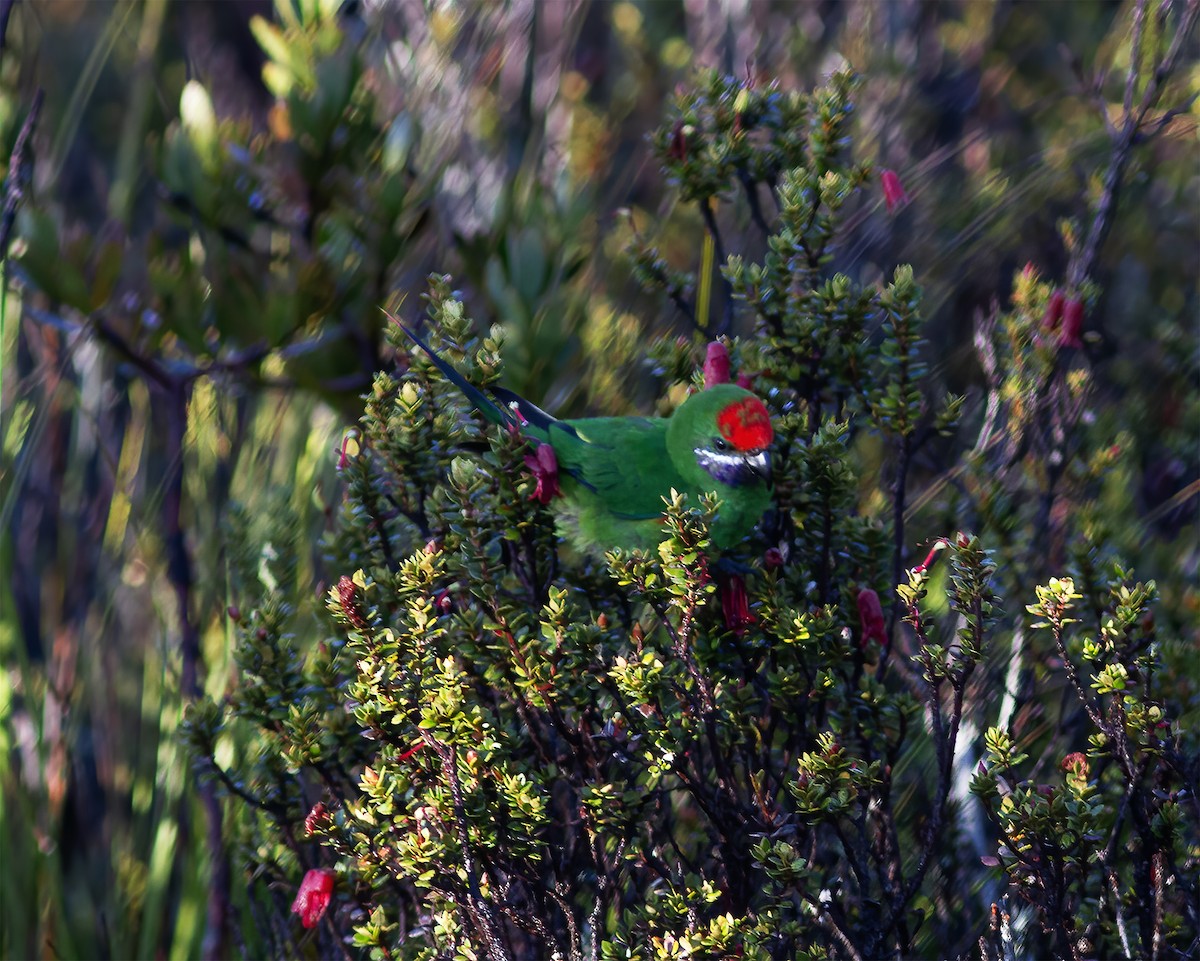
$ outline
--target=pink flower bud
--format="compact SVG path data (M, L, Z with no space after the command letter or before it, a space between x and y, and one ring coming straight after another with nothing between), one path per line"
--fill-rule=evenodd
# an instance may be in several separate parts
M743 371L738 374L736 381L737 385L747 390L754 390L755 375Z
M703 370L705 389L718 384L728 383L730 379L730 360L728 351L724 344L718 341L713 341L708 344Z
M888 214L893 214L898 207L908 204L910 199L898 175L890 169L883 169L880 174L881 185L884 193L885 202Z
M778 548L773 547L767 549L764 553L764 564L767 569L774 569L782 567L785 562L782 551Z

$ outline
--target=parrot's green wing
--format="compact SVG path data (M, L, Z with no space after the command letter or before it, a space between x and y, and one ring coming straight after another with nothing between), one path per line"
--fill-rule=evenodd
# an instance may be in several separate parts
M666 448L666 420L636 417L592 418L573 421L555 421L548 426L547 441L554 449L560 472L569 476L582 488L578 495L619 518L633 520L659 518L664 508L663 497L672 487L686 491L687 484L674 468Z

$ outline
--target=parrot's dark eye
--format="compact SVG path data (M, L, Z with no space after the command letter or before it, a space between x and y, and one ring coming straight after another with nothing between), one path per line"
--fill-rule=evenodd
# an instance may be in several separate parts
M729 448L729 444L723 439L719 437L713 439L713 446L716 451L721 452L726 452Z

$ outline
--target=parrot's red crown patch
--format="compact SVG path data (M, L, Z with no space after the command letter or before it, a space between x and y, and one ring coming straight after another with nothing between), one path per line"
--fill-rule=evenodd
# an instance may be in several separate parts
M724 408L718 416L717 422L720 433L739 451L761 450L769 445L774 437L769 414L763 403L757 397L749 396Z

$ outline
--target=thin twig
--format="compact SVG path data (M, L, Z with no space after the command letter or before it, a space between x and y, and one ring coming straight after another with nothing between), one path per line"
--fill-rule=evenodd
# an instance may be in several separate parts
M22 182L25 175L25 150L37 122L44 98L43 90L39 87L35 92L28 112L20 130L10 158L5 186L3 212L0 216L0 263L7 263L11 231L15 220L17 209L23 198ZM3 17L0 27L7 24L8 9L4 8L0 13ZM2 34L0 34L0 47L2 47Z
M722 280L722 288L725 294L725 302L720 325L716 326L712 334L714 338L723 335L728 335L732 327L733 315L733 302L732 287L728 279L720 268L727 263L727 256L724 244L718 227L710 198L706 198L700 205L702 216L715 244L718 272Z
M1142 36L1147 0L1139 0L1134 10L1133 32L1121 123L1111 130L1112 152L1085 242L1068 266L1067 281L1070 289L1075 290L1092 275L1100 250L1112 227L1120 188L1132 154L1132 147L1145 137L1141 129L1147 115L1156 103L1166 81L1173 72L1177 61L1200 15L1200 0L1188 0L1169 48L1152 72L1138 104L1134 106L1134 95L1140 71ZM1153 132L1157 132L1163 125L1158 125Z

